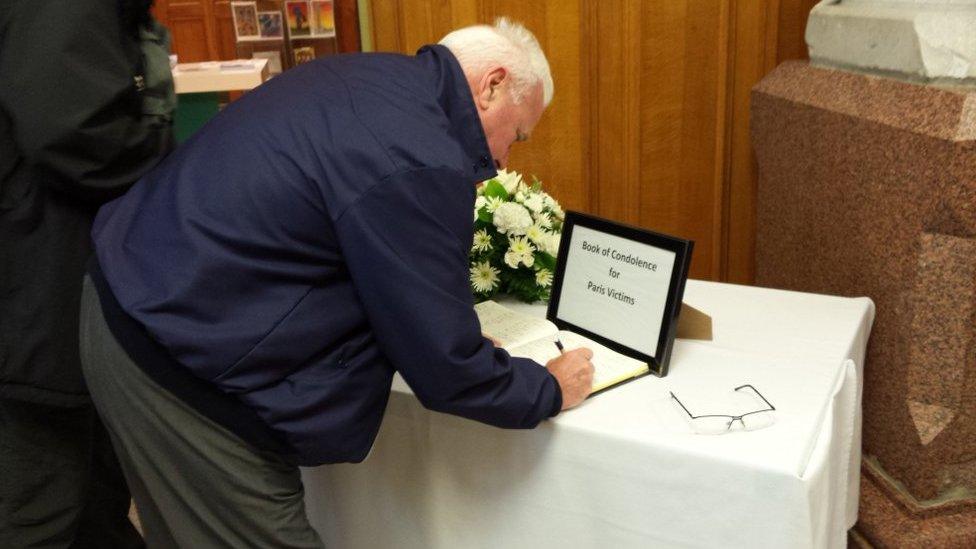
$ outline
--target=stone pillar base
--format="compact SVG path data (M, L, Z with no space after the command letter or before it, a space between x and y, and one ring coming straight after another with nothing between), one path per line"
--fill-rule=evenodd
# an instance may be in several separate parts
M863 547L876 547L914 549L918 548L971 549L976 546L976 502L956 501L941 504L921 505L902 487L895 483L877 468L866 462L862 470L859 520L852 532L852 542Z
M762 286L850 296L868 296L876 302L877 312L863 375L863 453L872 457L871 473L864 475L858 535L881 547L976 547L976 384L976 88L939 88L790 62L779 66L752 90L752 136L758 162L756 282Z

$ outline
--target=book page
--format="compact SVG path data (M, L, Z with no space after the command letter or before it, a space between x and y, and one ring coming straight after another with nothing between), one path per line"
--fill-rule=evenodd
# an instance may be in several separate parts
M592 350L594 354L592 361L594 369L593 391L597 391L644 373L650 368L647 364L639 360L628 357L589 339L569 331L560 331L558 335L566 350L582 347L586 347Z
M557 357L561 354L555 343L558 335L552 334L514 347L508 350L512 356L525 357L533 360L544 366L552 359ZM570 350L569 345L565 349Z
M548 336L551 345L557 331L556 326L547 320L511 310L491 300L475 304L475 310L481 324L482 332L499 341L505 349L509 350L520 345Z
M531 359L545 366L548 361L559 356L560 352L554 342L558 336L566 351L582 347L590 348L594 354L592 361L594 369L593 391L601 390L620 382L645 373L649 368L646 363L623 355L596 342L574 333L566 331L561 331L556 335L549 335L514 347L509 350L512 355Z
M598 391L648 371L648 365L642 361L630 358L587 338L569 331L558 331L555 325L547 320L520 313L507 308L493 301L487 301L474 305L479 318L483 332L501 342L503 347L514 356L529 358L544 366L550 360L561 354L554 342L559 339L567 351L580 347L587 347L593 351L594 378L593 391Z

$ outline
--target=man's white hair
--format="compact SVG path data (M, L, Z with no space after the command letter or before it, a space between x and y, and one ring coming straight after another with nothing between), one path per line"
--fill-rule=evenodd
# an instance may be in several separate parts
M528 91L537 84L542 83L544 105L548 106L553 96L554 86L548 62L535 36L522 25L503 17L496 20L493 26L479 25L462 28L449 33L439 42L452 52L458 60L466 76L477 76L494 67L501 66L507 69L512 77L511 93L514 103L520 103Z

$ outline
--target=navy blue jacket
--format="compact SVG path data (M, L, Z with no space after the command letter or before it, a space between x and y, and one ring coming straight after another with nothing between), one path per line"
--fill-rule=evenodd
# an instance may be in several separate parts
M289 70L231 104L125 195L101 208L93 230L101 287L171 360L170 366L129 347L138 364L161 380L167 368L183 369L222 397L245 407L284 443L291 460L301 465L363 460L373 442L387 402L392 375L398 370L426 407L503 427L530 428L559 411L562 398L556 380L540 365L496 349L481 334L469 287L467 256L472 242L475 183L495 175L486 141L465 77L451 52L440 46L427 46L412 57L390 54L360 54L330 57ZM242 436L261 446L230 414L208 414ZM184 398L206 415L208 398ZM180 383L167 387L183 397Z

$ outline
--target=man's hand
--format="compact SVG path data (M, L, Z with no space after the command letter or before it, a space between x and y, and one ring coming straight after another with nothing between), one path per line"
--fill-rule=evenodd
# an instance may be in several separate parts
M585 348L578 348L564 353L548 362L546 366L549 371L557 380L562 392L562 411L571 408L579 404L591 393L594 368L590 361L593 355L592 350Z

